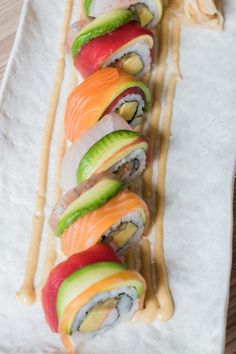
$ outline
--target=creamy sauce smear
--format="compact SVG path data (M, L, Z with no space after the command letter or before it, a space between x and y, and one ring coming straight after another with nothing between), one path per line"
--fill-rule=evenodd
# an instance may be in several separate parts
M49 162L50 148L54 126L57 108L60 96L61 89L64 77L65 63L65 43L67 30L70 22L73 5L73 0L67 0L66 4L65 13L61 35L58 62L57 62L55 78L51 95L50 100L48 113L44 124L42 145L40 155L39 174L38 174L35 211L32 220L31 237L26 262L25 272L22 286L16 295L17 299L23 303L29 305L35 302L36 296L34 285L35 274L37 269L41 239L44 222L44 210L46 202L46 195L48 171Z
M173 315L174 307L168 284L168 281L165 264L163 244L164 238L163 224L164 220L165 194L165 188L166 166L168 153L171 122L175 92L177 81L181 79L179 67L179 58L180 36L181 24L180 19L175 17L172 12L167 8L162 19L159 39L160 43L158 62L158 69L153 89L153 103L152 113L148 130L148 136L154 146L160 134L158 165L158 177L156 191L153 191L152 177L153 167L151 164L145 172L143 178L143 195L148 199L152 196L152 192L156 194L157 206L156 217L154 221L155 225L155 235L154 260L152 260L150 244L146 238L141 245L141 272L147 283L147 291L144 308L136 313L132 322L142 322L146 323L154 321L155 319L166 320L170 319ZM161 114L163 114L163 125L159 129ZM153 285L153 277L157 282ZM165 80L167 80L166 88L164 86ZM169 57L170 63L166 64ZM164 95L163 103L160 102ZM151 276L154 271L154 277Z
M41 276L39 285L36 290L37 294L40 299L41 291L45 284L47 280L49 274L54 265L57 258L56 243L55 236L50 230L47 235L46 245L45 249L45 253L42 267ZM63 159L66 149L66 140L64 130L64 121L62 121L60 129L59 137L56 154L55 169L54 179L55 183L54 188L54 193L52 206L54 207L57 202L61 196L62 192L60 186L60 180L61 170ZM76 87L77 83L77 73L73 67L70 77L68 88L68 94Z

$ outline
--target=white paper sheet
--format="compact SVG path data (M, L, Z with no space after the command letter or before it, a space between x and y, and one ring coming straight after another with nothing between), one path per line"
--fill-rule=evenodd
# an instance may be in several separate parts
M236 145L236 59L236 2L228 0L223 5L226 19L224 32L220 33L196 28L186 28L182 30L181 54L181 69L184 80L178 84L174 108L171 139L167 171L165 223L165 252L170 285L176 308L173 319L165 323L157 322L151 325L135 325L123 324L99 338L94 339L81 347L80 354L135 352L137 354L223 354L225 322L231 261L232 213L232 184L234 173ZM35 192L42 129L48 105L48 100L54 76L60 30L63 18L64 1L30 0L25 2L18 35L3 84L1 101L0 140L1 165L0 180L1 185L0 294L0 353L64 353L63 348L57 336L50 331L44 322L39 304L27 309L16 302L14 296L22 280L25 259L29 240L32 210L34 210ZM67 90L69 65L68 64L57 116L57 122L51 152L54 161L56 141ZM53 168L51 163L48 185L49 193L46 211L48 216L52 196Z

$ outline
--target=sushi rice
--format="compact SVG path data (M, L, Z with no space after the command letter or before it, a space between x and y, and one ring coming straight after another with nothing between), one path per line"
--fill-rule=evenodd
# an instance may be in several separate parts
M138 94L131 94L122 98L113 108L111 112L115 112L119 109L121 105L127 102L132 102L136 101L138 104L137 109L135 113L135 115L131 122L128 123L133 127L134 127L141 123L142 119L140 116L144 113L145 102L144 101L142 96Z
M129 181L135 178L140 175L141 175L145 168L147 162L146 160L146 156L145 152L141 149L137 149L115 164L111 167L110 171L116 175L116 173L119 173L119 168L121 167L130 161L133 161L133 167L132 171L126 171L122 176L122 180Z
M144 220L141 210L131 212L124 216L120 221L115 224L104 234L105 238L103 240L104 243L108 243L118 254L122 254L126 252L131 246L139 243L143 234L144 230L146 226L146 220ZM137 230L133 236L122 246L124 247L117 248L117 246L113 241L110 236L110 234L117 230L123 223L131 223L137 227Z
M140 41L140 37L137 37L122 48L120 48L117 52L113 53L111 57L106 60L103 64L103 67L111 66L115 65L118 60L122 59L125 55L133 53L137 54L140 58L142 62L143 66L143 68L140 72L135 75L136 78L139 79L145 75L146 73L150 71L151 65L152 60L150 52L150 46L148 42L144 39Z
M139 300L136 291L133 287L128 286L119 288L109 291L99 293L81 308L79 312L75 316L72 326L72 333L79 332L79 336L81 341L87 340L99 334L102 334L108 330L116 326L121 322L131 319L134 313L138 309ZM80 332L80 327L82 323L93 307L98 304L102 304L104 302L109 299L117 299L118 301L115 307L110 313L99 330L86 333Z

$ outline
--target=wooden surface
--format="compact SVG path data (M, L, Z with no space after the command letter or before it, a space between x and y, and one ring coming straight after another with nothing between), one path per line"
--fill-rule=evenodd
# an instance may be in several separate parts
M21 8L22 4L22 0L0 0L0 67L0 80L1 80L6 66L7 60L11 50L13 44L16 31L18 25ZM226 347L225 354L236 354L236 189L235 187L234 200L234 238L233 257L232 274L231 278L230 297L228 312L227 330L226 337Z

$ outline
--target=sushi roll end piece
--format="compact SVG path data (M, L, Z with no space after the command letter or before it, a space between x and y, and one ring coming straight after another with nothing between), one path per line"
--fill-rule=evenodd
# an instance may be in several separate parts
M130 319L136 310L142 307L146 289L146 285L144 280L138 272L134 271L129 271L121 263L114 252L109 246L102 244L98 244L81 253L77 253L55 267L51 272L45 286L42 291L42 296L41 298L46 320L48 324L53 331L72 336L75 334L79 335L79 340L82 341L102 333L115 326L122 321Z

